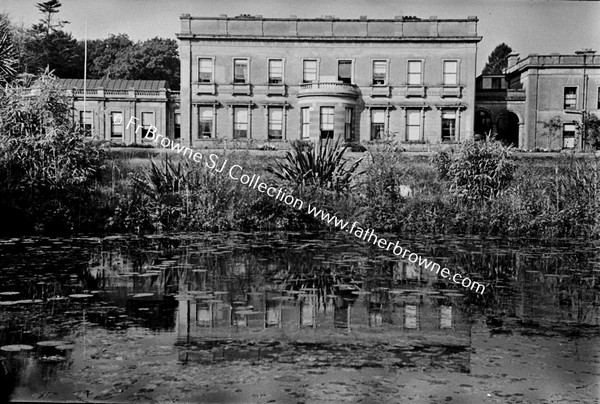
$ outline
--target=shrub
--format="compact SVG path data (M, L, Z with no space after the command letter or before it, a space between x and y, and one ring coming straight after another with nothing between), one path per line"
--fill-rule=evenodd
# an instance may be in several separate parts
M449 182L449 189L451 193L463 199L474 201L490 200L499 196L509 185L513 179L516 167L512 157L512 152L510 147L505 146L500 142L488 138L483 141L466 140L460 147L457 152L450 152L442 151L432 159L440 178Z

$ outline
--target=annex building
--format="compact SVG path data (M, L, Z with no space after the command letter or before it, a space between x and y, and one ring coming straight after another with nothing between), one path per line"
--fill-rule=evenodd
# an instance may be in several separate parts
M584 50L567 55L555 54L543 55L531 54L521 59L516 53L509 56L505 74L477 77L475 132L481 134L491 132L497 134L499 139L522 149L579 149L583 147L582 138L577 128L583 113L593 113L600 116L600 56L591 50Z
M195 17L185 14L180 17L181 30L178 34L181 65L181 83L180 106L182 143L200 148L205 142L220 139L272 141L342 137L348 141L362 142L381 139L389 133L407 145L453 143L472 137L475 112L476 46L481 39L477 32L477 18L453 19L398 17L390 19L340 19L328 17L310 19L296 18L268 18L246 15L235 17Z
M84 79L58 79L58 84L70 91L73 98L73 118L90 136L117 144L144 144L143 136L150 126L155 126L158 133L167 134L172 138L178 138L180 134L179 117L179 93L170 90L167 81L159 80L87 79L84 98ZM136 132L134 126L126 127L130 117L137 117L143 129Z

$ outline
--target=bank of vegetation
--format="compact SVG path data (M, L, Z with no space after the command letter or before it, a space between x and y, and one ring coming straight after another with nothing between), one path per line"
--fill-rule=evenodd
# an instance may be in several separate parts
M246 172L259 174L262 181L283 186L305 202L322 208L344 220L357 221L366 227L408 234L464 234L543 237L598 237L600 164L593 154L566 154L556 158L532 158L517 154L492 139L465 142L454 150L443 151L432 157L410 156L401 152L392 138L377 144L367 145L367 152L349 154L345 145L334 141L318 143L295 142L287 153L241 151L215 152L232 164L239 164ZM217 175L204 165L175 154L148 149L111 151L105 144L89 142L73 123L68 94L57 86L52 75L46 74L36 78L28 77L15 80L0 92L0 231L4 234L123 232L143 233L190 231L327 229L326 223L229 178L226 172Z

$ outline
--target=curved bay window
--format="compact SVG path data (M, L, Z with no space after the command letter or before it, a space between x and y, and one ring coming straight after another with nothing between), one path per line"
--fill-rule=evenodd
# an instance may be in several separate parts
M320 112L320 135L321 139L328 139L326 138L332 139L334 135L334 107L321 107Z

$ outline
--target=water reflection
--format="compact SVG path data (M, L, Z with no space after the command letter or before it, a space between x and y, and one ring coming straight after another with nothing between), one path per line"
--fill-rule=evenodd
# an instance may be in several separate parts
M0 346L31 345L32 350L1 351L7 386L47 384L57 372L67 372L74 360L69 349L49 352L40 341L61 341L67 346L80 346L94 326L116 332L134 327L173 333L181 362L210 362L226 360L276 361L285 363L308 357L306 366L436 367L467 373L471 370L472 328L475 321L484 320L493 333L512 332L578 336L598 333L598 275L600 267L597 250L593 245L544 246L536 242L505 244L499 241L463 240L409 240L404 243L439 263L490 285L484 296L474 294L408 262L403 262L359 242L349 241L342 235L289 234L283 235L227 233L190 236L141 238L119 237L70 239L12 239L0 241Z

